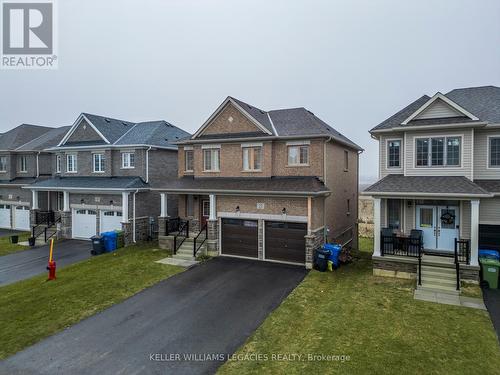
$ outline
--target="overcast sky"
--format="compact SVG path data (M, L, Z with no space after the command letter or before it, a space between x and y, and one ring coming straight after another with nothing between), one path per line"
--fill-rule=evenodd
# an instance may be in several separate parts
M361 159L361 182L376 180L378 155L377 142L370 138L368 130L423 94L445 93L454 88L487 85L500 85L500 0L398 1L272 1L106 0L65 0L58 2L59 18L59 69L55 71L0 71L0 131L5 131L22 123L56 126L72 124L80 112L89 112L131 121L163 119L193 133L227 96L231 95L265 110L304 106L365 149Z

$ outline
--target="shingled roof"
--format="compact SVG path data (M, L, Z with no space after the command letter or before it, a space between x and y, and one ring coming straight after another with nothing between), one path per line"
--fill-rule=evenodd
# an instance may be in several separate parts
M150 186L139 177L57 177L43 180L34 183L29 186L30 189L41 190L49 189L56 190L100 190L127 190L146 189Z
M12 151L30 142L48 132L55 129L54 128L42 126L26 124L22 124L4 133L0 137L0 150L7 151Z

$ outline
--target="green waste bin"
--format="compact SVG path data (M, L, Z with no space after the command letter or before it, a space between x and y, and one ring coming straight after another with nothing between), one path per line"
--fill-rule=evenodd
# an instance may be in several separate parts
M490 289L498 289L499 275L500 267L500 263L498 260L487 258L481 258L479 259L481 266L482 270L482 274L483 280L488 282Z
M117 248L121 248L124 247L124 235L122 230L117 230L115 231L117 234Z

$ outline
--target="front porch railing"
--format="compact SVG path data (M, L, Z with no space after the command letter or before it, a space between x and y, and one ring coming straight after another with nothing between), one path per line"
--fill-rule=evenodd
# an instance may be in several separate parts
M178 232L179 233L174 236L174 254L176 254L178 250L185 240L187 238L189 238L189 220L188 220L184 222L182 222L179 226Z
M38 225L42 224L43 225L51 226L55 221L55 212L53 211L37 211L35 217L35 224Z
M387 255L402 256L415 257L419 257L423 245L421 237L400 237L395 235L387 236L381 235L381 256Z
M455 244L454 248L455 252L455 258L458 263L461 263L470 264L470 259L471 255L470 250L470 240L466 239L460 239L460 240L455 238Z
M181 223L181 221L179 217L175 217L177 218L170 218L166 220L165 227L165 236L168 236L179 231L179 227Z

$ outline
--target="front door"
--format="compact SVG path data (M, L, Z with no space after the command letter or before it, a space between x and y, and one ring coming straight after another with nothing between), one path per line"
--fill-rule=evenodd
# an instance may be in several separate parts
M436 241L436 231L435 222L436 224L435 215L435 206L417 206L417 219L416 217L417 228L423 232L423 243L424 249L436 249L437 244Z
M201 200L201 219L200 217L201 225L201 229L204 226L209 218L210 214L210 201L208 200Z
M418 229L422 230L423 234L424 249L430 250L449 251L454 251L454 239L459 237L459 211L457 206L441 206L421 205L417 207L417 216L416 221Z

